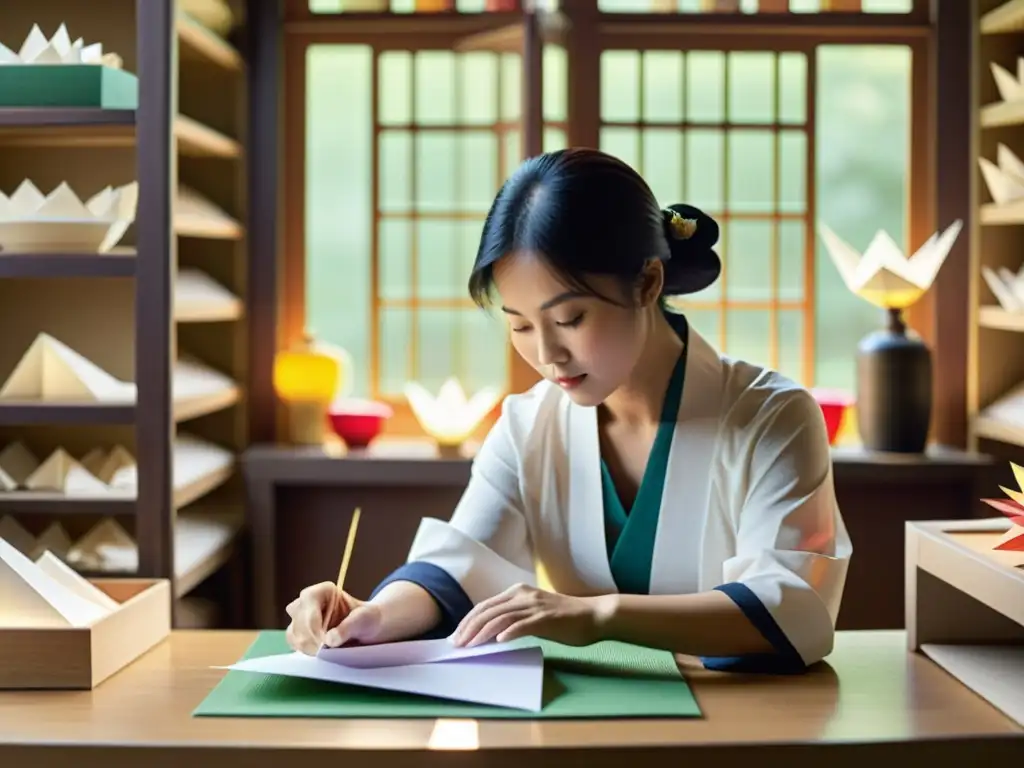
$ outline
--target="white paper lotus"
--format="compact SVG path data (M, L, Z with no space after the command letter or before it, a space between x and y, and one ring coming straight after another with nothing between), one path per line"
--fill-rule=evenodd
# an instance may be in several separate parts
M107 187L84 202L74 192L68 184L63 182L46 196L30 181L25 179L10 197L0 193L0 251L29 253L50 252L107 252L119 242L135 218L138 198L137 181L118 187Z
M103 54L102 43L85 44L82 38L72 41L65 25L62 23L52 38L47 39L38 25L34 24L17 53L0 43L0 65L39 64L74 65L100 65L118 69L122 67L122 58L115 53Z
M985 183L994 202L998 205L1003 205L1014 202L1024 197L1024 163L1006 144L998 143L996 164L984 157L979 158L979 163Z
M990 68L999 94L1003 102L1012 102L1024 100L1024 57L1017 57L1016 75L995 63L990 63Z
M819 230L829 254L848 288L858 296L884 309L905 309L915 302L928 290L962 228L962 221L957 220L941 233L935 233L908 259L888 233L879 230L862 255L836 235L824 224L820 225Z
M404 391L414 415L426 433L436 440L440 446L451 447L460 445L474 432L481 422L500 400L503 393L496 387L487 387L478 391L468 400L458 380L453 377L446 380L435 397L420 384L413 382L406 384Z

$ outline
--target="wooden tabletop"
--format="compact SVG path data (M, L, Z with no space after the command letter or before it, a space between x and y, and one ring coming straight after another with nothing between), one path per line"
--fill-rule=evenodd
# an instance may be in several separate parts
M827 665L800 677L742 676L684 667L705 717L670 721L494 721L193 718L190 714L225 672L209 668L237 661L256 633L181 631L92 692L0 692L0 766L170 766L192 768L244 766L363 766L448 766L618 766L641 759L723 768L733 765L786 766L858 766L881 755L966 764L1003 762L1024 751L1024 731L924 657L906 652L903 632L841 632Z

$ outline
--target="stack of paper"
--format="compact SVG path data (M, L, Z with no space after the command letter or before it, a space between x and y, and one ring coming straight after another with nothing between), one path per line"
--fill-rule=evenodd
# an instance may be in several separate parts
M338 648L322 648L315 657L298 652L247 659L221 669L304 678L538 712L542 707L543 675L543 652L536 640L528 639L506 643L493 642L470 648L458 648L448 639L438 639Z
M119 609L119 604L85 579L50 552L45 552L34 562L5 540L0 538L0 608L0 628L17 628L86 627Z

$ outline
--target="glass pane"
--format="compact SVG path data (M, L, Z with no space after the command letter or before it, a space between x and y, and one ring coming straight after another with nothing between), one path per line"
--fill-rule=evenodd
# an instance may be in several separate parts
M913 0L862 0L863 11L871 13L910 13L913 9Z
M644 121L678 123L684 121L684 80L683 53L674 51L648 51L643 54L643 117Z
M771 253L773 226L771 221L730 220L725 225L719 253L724 255L724 274L727 285L727 297L730 302L768 301L772 298L771 271Z
M729 91L728 120L735 123L770 123L775 121L774 105L775 97L775 54L767 52L735 52L728 55L728 85Z
M746 212L768 212L774 209L774 170L773 166L774 138L772 132L757 130L732 130L728 136L729 170L728 186L729 190L728 206L730 210Z
M803 367L803 312L799 310L783 310L778 313L778 371L784 375L805 386Z
M826 46L817 48L817 183L816 187L817 221L826 224L838 235L861 253L879 228L885 230L904 248L907 216L910 75L911 53L903 46ZM815 326L816 330L815 385L850 390L854 389L856 345L863 336L880 327L881 311L849 292L820 240L816 237Z
M802 53L781 53L779 57L779 113L778 120L782 123L802 123L806 121L807 74L807 56Z
M505 121L514 121L519 119L521 114L522 92L522 64L521 57L517 54L507 53L502 55L501 86L501 119Z
M355 360L354 393L364 396L370 389L370 340L368 332L372 291L370 272L372 249L373 202L371 193L373 145L372 81L373 51L367 46L311 45L307 53L305 212L305 294L307 323L323 341L345 348ZM341 254L345 256L344 279L339 279Z
M498 98L498 91L495 87L498 82L498 60L495 54L487 52L468 52L460 55L458 61L460 76L459 98L460 104L459 114L460 122L464 124L490 124L495 122L499 111Z
M412 192L410 182L412 163L412 133L402 130L387 130L380 134L378 145L379 157L379 210L387 212L408 212L412 207ZM336 101L337 97L332 95L330 98Z
M640 130L631 128L605 127L600 130L599 140L601 150L618 158L627 163L635 169L639 169Z
M520 132L516 130L505 131L503 142L503 165L502 182L520 165L523 159Z
M643 167L642 174L662 207L685 200L683 188L683 135L681 130L669 128L650 128L643 131L642 137L643 153Z
M771 359L771 312L767 310L749 310L729 309L727 313L726 328L726 342L722 351L732 357L740 359L756 365L774 367L774 363Z
M725 146L724 135L721 130L691 129L686 132L686 182L684 199L708 213L720 212L725 209L723 172Z
M489 386L504 388L508 386L508 361L510 352L507 327L500 317L473 307L462 312L464 354L461 379L468 394Z
M406 299L411 296L410 281L412 258L412 222L404 219L384 219L379 222L379 295L386 300Z
M447 378L459 375L459 350L463 343L463 336L460 319L465 310L453 309L431 309L420 309L417 314L418 340L416 380L430 391L436 393Z
M459 211L487 213L499 186L497 176L498 150L498 139L495 133L488 131L467 131L459 135L459 174L460 200Z
M416 133L416 207L422 211L443 211L450 212L457 209L458 197L456 180L457 152L457 133L448 131L427 131Z
M690 325L712 346L721 351L720 318L720 311L716 309L686 309L684 312Z
M807 208L807 145L806 134L802 131L784 130L779 132L779 167L780 177L778 211L802 214Z
M380 394L384 396L402 396L403 387L411 377L409 348L412 328L411 324L412 316L409 310L402 308L381 308L380 313L380 359L379 382Z
M563 129L555 127L545 126L543 133L543 152L550 152L567 147L567 138L566 133Z
M554 45L545 45L543 49L542 75L543 79L543 114L544 120L557 121L563 121L567 119L567 80L568 76L566 51L563 47Z
M389 51L380 54L378 60L378 122L382 125L406 125L412 122L412 83L412 55L405 51Z
M457 283L459 287L458 291L453 291L453 296L468 298L468 282L480 243L482 231L482 221L461 221L455 223L457 241L456 245L458 250L456 271L458 275Z
M417 123L426 125L433 124L452 124L456 120L455 87L455 55L449 51L419 51L415 57L415 78L414 83L415 109L415 118Z
M431 300L450 300L462 297L465 293L464 287L466 275L463 271L455 221L419 220L416 227L417 257L417 290L419 298Z
M804 301L805 255L805 222L797 220L781 220L779 224L779 299L785 301Z
M687 122L722 123L725 118L724 104L725 80L725 54L717 51L694 51L686 54L686 82Z
M601 85L601 119L606 122L636 122L640 119L638 99L639 85L640 56L638 51L611 50L602 52L600 69Z

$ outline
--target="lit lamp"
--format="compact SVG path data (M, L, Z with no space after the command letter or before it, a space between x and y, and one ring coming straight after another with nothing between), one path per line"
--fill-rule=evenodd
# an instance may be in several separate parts
M460 455L463 445L500 400L503 392L493 387L482 388L468 400L458 380L452 376L444 382L436 397L418 383L409 382L403 390L415 417L426 434L435 440L441 457L456 457Z
M862 256L824 225L820 225L820 233L829 254L848 288L858 296L885 310L888 316L888 328L868 334L858 345L856 396L857 425L863 445L871 450L919 454L926 448L932 409L932 363L930 350L917 333L907 328L903 315L904 310L914 304L930 287L961 229L962 222L957 220L942 233L935 233L908 259L889 235L883 231L877 233Z
M276 393L288 408L289 434L291 443L309 445L322 445L326 432L328 408L338 389L342 366L341 361L334 355L317 347L315 339L309 332L305 332L300 342L291 349L279 352L275 358L273 379Z

